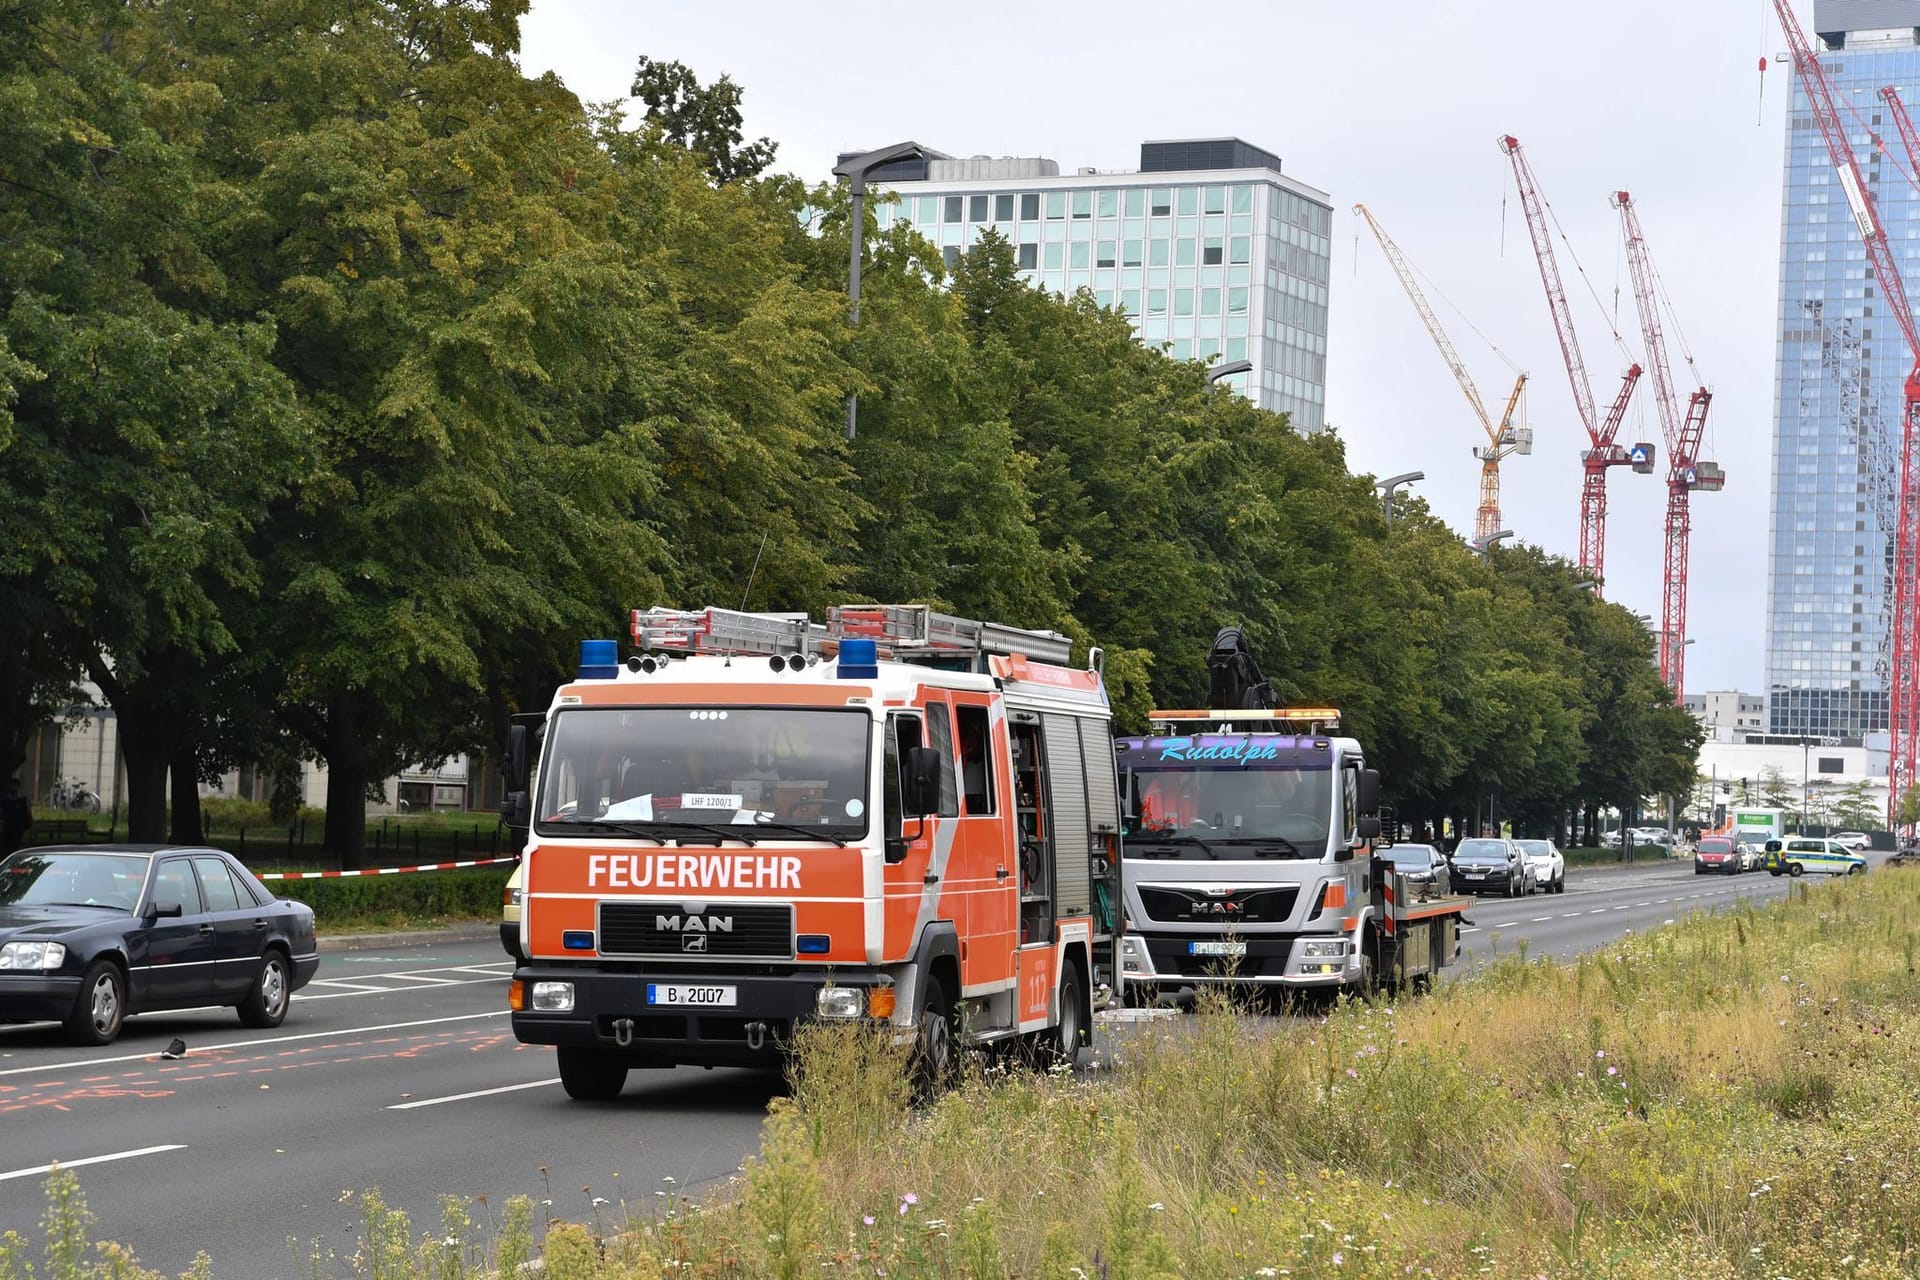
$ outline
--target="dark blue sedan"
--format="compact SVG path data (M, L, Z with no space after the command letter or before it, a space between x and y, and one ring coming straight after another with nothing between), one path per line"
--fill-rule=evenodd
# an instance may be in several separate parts
M0 860L0 1022L62 1021L72 1042L99 1046L115 1039L129 1013L225 1004L236 1007L241 1021L249 1027L277 1027L286 1016L292 993L310 981L319 965L312 910L304 904L277 898L243 866L223 851L201 847L102 845L28 848Z

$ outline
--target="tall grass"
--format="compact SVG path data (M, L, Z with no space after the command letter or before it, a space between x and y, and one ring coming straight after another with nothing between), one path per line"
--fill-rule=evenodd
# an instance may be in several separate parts
M1277 1021L1209 1001L1193 1019L1116 1028L1110 1058L1094 1073L1044 1075L982 1062L933 1107L911 1111L898 1046L851 1029L812 1029L800 1049L792 1096L772 1108L760 1152L727 1189L701 1204L680 1199L642 1219L567 1228L547 1236L548 1275L606 1278L851 1276L1158 1280L1163 1277L1534 1276L1642 1279L1920 1275L1920 878L1890 871L1628 938L1569 965L1512 956L1422 999L1343 1002L1319 1018Z

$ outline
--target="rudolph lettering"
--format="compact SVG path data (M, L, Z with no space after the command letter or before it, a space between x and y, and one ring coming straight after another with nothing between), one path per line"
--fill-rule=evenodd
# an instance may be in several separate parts
M800 857L745 854L678 855L653 853L593 854L588 858L589 888L662 889L755 889L796 890L800 889Z

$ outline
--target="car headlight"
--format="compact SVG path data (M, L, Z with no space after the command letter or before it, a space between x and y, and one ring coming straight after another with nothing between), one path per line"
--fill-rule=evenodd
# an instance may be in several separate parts
M1346 954L1347 942L1343 939L1327 941L1308 941L1302 944L1302 959L1342 959Z
M20 942L16 941L0 946L0 970L25 971L49 971L59 968L65 960L66 952L64 945L56 942Z

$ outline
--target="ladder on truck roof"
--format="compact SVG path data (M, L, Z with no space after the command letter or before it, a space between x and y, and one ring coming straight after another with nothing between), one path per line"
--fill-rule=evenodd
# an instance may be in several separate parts
M903 661L1019 654L1038 662L1063 665L1070 661L1072 640L1056 632L1026 629L938 613L923 605L846 605L830 608L826 624L813 623L803 614L750 613L713 607L693 612L660 608L633 611L631 627L634 644L641 649L696 654L815 654L845 638L871 638L882 653Z
M814 654L826 636L826 629L810 621L804 614L751 613L714 607L693 611L656 608L632 611L631 631L634 642L639 649L686 653L733 654Z
M1034 661L1056 665L1067 665L1071 657L1072 640L1056 632L1019 628L997 623L967 619L935 612L925 605L846 605L829 608L827 629L834 638L870 637L897 659L910 660L918 656L1022 655Z

